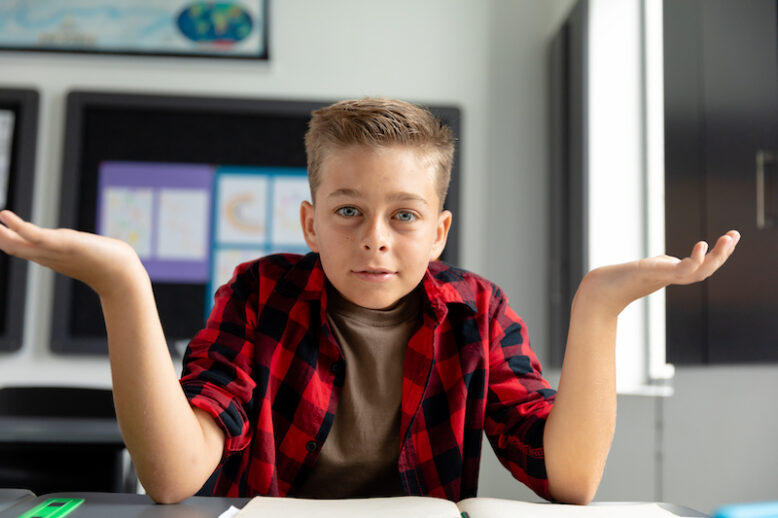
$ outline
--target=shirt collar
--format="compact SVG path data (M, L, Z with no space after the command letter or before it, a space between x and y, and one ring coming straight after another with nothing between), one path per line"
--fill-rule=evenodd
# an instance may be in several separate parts
M422 280L423 287L432 308L438 313L442 307L455 304L460 304L465 306L474 313L478 312L475 294L470 283L464 282L463 271L438 261L430 263ZM435 308L440 305L440 309Z
M448 311L447 306L453 304L461 304L470 309L473 313L477 313L476 297L470 284L464 281L461 270L452 267L444 263L435 261L429 265L421 282L426 303L436 315L438 321L442 321ZM301 263L307 263L310 267L310 273L300 296L301 300L319 300L326 307L326 279L318 254L311 253L304 257Z

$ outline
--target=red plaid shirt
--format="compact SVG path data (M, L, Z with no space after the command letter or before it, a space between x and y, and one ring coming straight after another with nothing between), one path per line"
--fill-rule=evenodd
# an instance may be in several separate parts
M214 308L204 329L191 341L184 359L182 385L192 405L212 414L226 434L225 450L213 494L226 496L285 495L302 481L316 461L333 422L345 376L345 362L327 322L325 277L317 254L275 255L239 265L232 280L218 290ZM525 324L509 307L502 290L479 276L433 261L423 279L423 324L410 340L405 355L401 416L401 447L397 466L406 494L442 497L455 501L476 495L483 432L487 435L501 462L521 481L545 498L549 498L542 442L545 421L551 409L555 394L541 375L540 366L529 345Z

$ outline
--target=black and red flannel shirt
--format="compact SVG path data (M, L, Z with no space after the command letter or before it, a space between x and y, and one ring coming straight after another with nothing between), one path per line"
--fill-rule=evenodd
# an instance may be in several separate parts
M347 366L327 322L325 278L317 253L304 256L281 254L238 265L232 280L220 288L205 328L192 340L185 355L181 384L191 404L212 414L227 436L214 494L225 496L283 496L299 485L315 463L334 420ZM406 494L442 497L455 501L476 495L483 432L487 435L501 462L521 481L545 498L549 498L542 441L545 422L556 394L541 376L540 366L529 345L525 324L509 307L502 290L479 276L440 262L431 262L423 280L423 324L409 341L405 356L401 416L401 447L397 466Z

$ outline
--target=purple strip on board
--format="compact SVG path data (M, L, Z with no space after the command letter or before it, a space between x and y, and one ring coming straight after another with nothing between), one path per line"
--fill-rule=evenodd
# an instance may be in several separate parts
M212 176L214 168L210 165L198 164L161 163L123 162L102 162L99 171L100 180L104 182L104 186L147 187L157 188L166 187L211 189Z
M170 282L192 282L205 283L209 278L209 274L208 261L161 260L151 259L151 260L142 261L153 281Z

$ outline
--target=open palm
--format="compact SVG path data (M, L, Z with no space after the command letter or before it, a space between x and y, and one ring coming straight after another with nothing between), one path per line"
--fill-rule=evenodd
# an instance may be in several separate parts
M585 280L587 287L599 295L598 299L617 314L631 302L672 284L685 285L702 281L709 277L725 263L734 250L740 238L740 234L734 229L719 237L713 249L709 253L707 242L701 241L695 244L689 256L682 259L667 255L656 256L626 263L601 267L590 272Z
M121 279L136 274L142 266L135 251L126 243L119 240L94 234L67 229L48 229L39 227L23 220L11 211L0 211L0 221L6 226L0 226L0 249L11 255L30 260L87 284L100 294L105 294L108 290L118 286Z
M691 252L690 256L682 259L666 255L643 259L637 262L639 269L644 271L652 279L662 286L673 284L684 285L702 281L710 276L724 264L734 250L740 238L740 234L736 230L732 230L717 239L715 247L707 254L708 246L704 241L697 242Z

